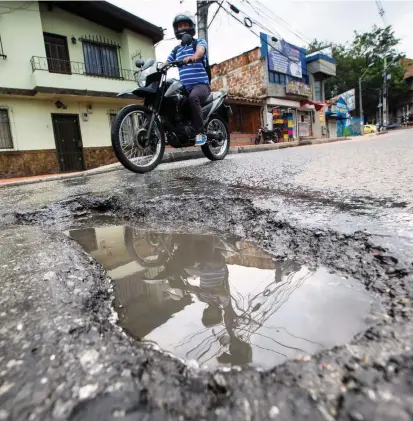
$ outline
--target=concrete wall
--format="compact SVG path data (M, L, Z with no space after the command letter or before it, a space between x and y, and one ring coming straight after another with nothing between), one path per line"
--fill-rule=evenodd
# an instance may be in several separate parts
M32 150L55 149L55 140L53 131L51 114L55 113L78 114L79 116L83 147L100 147L111 146L110 133L109 114L110 110L117 110L131 101L120 101L113 103L100 102L92 99L88 101L60 99L67 105L67 110L57 109L54 104L56 99L43 100L20 98L6 98L4 97L0 99L0 107L7 107L9 111L9 115L14 146L14 150ZM82 113L87 111L87 104L92 104L91 114L88 115L88 121L82 121Z
M255 49L247 52L218 64L213 65L211 70L212 76L212 90L219 90L223 89L228 91L231 95L249 98L260 98L266 95L266 84L264 78L264 70L263 61L260 55L260 48Z
M7 59L0 61L0 88L32 89L38 86L56 87L72 89L86 89L107 92L116 92L136 85L135 81L123 82L116 80L101 78L92 78L81 75L60 75L38 70L33 74L30 60L34 56L46 58L43 31L67 37L70 62L84 63L82 43L79 38L86 35L101 36L121 45L120 55L123 69L135 70L131 57L137 51L141 51L143 56L154 57L155 53L152 42L149 38L126 30L122 33L119 33L53 6L52 10L48 9L47 4L35 2L2 2L2 6L22 10L14 10L10 13L0 14L0 34ZM72 45L71 38L76 37L77 43Z
M134 61L136 58L132 61L132 56L136 54L136 52L140 52L142 56L142 59L146 60L152 58L156 58L155 51L154 47L151 40L139 34L136 34L128 30L124 30L122 34L123 42L122 46L126 45L125 46L124 51L127 51L127 56L122 58L124 67L128 69L136 70Z
M336 64L321 58L307 63L307 69L309 73L311 73L315 74L319 73L323 74L327 76L335 76L336 74Z
M55 6L49 11L46 3L40 4L41 19L43 32L46 32L67 37L69 54L70 61L80 62L84 62L82 43L78 38L88 35L102 36L114 42L121 44L121 34L63 10ZM73 36L77 39L77 43L73 45L70 40Z
M7 11L6 6L15 9L23 8L20 10L12 10L11 13L4 13L0 15L0 34L2 41L4 53L8 56L5 60L0 59L0 87L26 89L33 89L32 74L32 70L30 60L32 56L46 56L42 30L42 24L39 10L37 2L31 2L27 8L28 2L21 2L17 1L5 2L1 1L2 12Z

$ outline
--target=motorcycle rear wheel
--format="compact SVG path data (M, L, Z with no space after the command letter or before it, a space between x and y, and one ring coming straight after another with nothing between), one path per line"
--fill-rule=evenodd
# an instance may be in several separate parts
M204 145L201 148L205 156L212 161L220 160L224 159L228 152L230 145L230 136L228 126L222 118L218 116L212 116L209 121L207 127L207 132L212 131L220 133L223 135L223 140L219 142L215 141L208 142Z
M142 174L151 171L158 166L162 160L165 149L165 135L161 124L158 118L155 119L149 143L146 142L147 131L153 112L146 107L134 104L124 107L117 115L112 125L111 135L112 145L117 158L125 168L133 172Z

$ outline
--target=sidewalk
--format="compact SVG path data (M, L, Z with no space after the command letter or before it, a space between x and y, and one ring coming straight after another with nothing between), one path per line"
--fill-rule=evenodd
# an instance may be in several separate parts
M0 189L4 187L58 180L80 178L122 169L124 167L119 163L112 164L80 172L76 172L33 176L16 178L0 179ZM369 135L359 136L348 138L324 139L316 139L299 141L285 142L274 144L263 144L257 145L238 142L230 146L229 154L233 154L257 152L282 149L293 147L309 145L314 145L354 139L365 139L376 135ZM198 146L193 148L186 148L182 150L167 149L164 155L162 163L174 162L201 158L205 157Z

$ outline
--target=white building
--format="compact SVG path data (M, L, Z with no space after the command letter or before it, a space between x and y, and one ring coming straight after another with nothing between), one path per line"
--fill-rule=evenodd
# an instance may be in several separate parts
M82 170L108 163L114 160L110 139L110 125L114 114L127 103L140 103L136 99L115 97L121 91L136 86L134 71L134 61L138 58L155 57L154 44L163 39L162 29L105 1L7 2L2 1L0 8L0 177L7 177Z

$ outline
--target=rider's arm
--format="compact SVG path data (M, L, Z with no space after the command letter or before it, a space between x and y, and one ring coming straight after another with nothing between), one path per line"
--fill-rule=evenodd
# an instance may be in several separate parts
M174 55L174 50L172 50L167 59L167 61L163 64L165 65L175 60Z
M197 43L197 47L194 55L190 57L185 58L184 61L185 62L190 61L188 60L196 61L202 59L206 53L207 48L207 44L205 40L203 39L199 39Z

